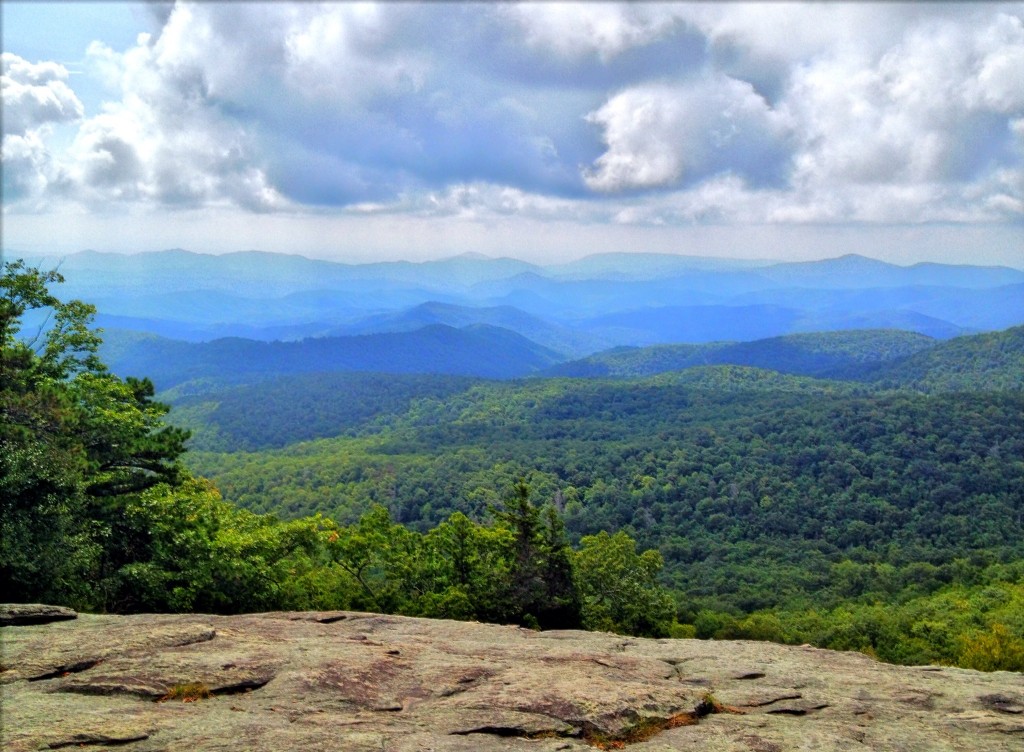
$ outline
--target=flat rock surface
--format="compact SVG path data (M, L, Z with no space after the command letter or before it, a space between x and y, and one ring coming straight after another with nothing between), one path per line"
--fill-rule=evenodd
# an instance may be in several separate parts
M77 612L69 608L42 604L0 604L0 626L41 624L77 618Z
M652 640L582 632L534 632L514 627L342 612L312 612L216 616L190 615L80 616L74 621L0 628L2 646L0 747L8 751L113 746L132 751L215 750L424 752L428 750L587 750L593 747L731 752L788 752L792 750L1006 750L1024 750L1024 674L986 673L951 668L890 666L858 654L744 641Z

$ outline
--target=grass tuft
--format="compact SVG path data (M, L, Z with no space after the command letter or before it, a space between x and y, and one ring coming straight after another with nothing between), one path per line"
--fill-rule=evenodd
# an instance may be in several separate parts
M158 701L174 701L179 700L183 702L195 702L202 699L209 699L214 695L207 685L201 682L191 682L175 685Z

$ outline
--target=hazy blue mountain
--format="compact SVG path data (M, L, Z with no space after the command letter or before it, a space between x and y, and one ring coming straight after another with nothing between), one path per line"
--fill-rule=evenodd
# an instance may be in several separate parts
M963 327L978 330L998 330L1007 328L1024 322L1024 284L1014 284L985 289L923 288L930 291L941 289L943 291L906 305L915 312L954 322Z
M883 313L890 318L891 326L901 326L893 317L897 311L905 311L936 319L954 327L950 334L942 335L914 327L918 331L925 331L933 336L953 336L964 333L963 329L987 330L1000 329L1024 322L1024 285L1016 284L987 288L962 288L946 286L920 285L897 287L876 287L860 289L810 289L790 287L757 291L737 296L729 302L736 304L769 304L800 307L803 311L814 312L815 318L828 317L839 322L844 317Z
M841 311L813 313L805 313L804 317L794 330L799 332L832 331L867 329L896 329L920 334L937 339L944 339L974 333L977 329L970 327L964 327L911 310L897 309L869 311L864 313L849 313Z
M929 337L911 332L892 330L865 330L795 334L746 342L715 342L704 344L662 345L640 348L616 348L575 361L556 365L546 370L543 375L583 377L630 377L645 376L703 366L726 365L752 367L803 376L840 377L858 375L872 365L894 361L935 346L937 341Z
M192 343L130 333L123 338L119 332L108 332L102 355L114 373L123 376L145 374L152 378L158 389L164 390L195 379L214 379L230 382L245 382L281 374L338 371L370 371L392 373L431 373L504 378L528 375L561 360L561 356L509 330L485 325L477 325L459 329L442 325L431 325L415 331L344 337L311 338L296 342L263 342L237 338L228 338L202 343Z
M371 315L351 323L332 328L327 334L334 335L351 335L414 330L430 324L443 324L459 328L475 324L486 324L512 330L543 346L569 357L579 357L608 347L610 343L600 337L588 334L561 324L548 321L511 306L474 307L431 301L408 309Z
M585 314L590 311L625 310L636 305L675 304L685 301L696 303L722 301L727 297L772 287L773 283L752 272L738 271L694 271L689 273L663 278L641 280L621 279L555 279L536 273L527 273L510 278L481 283L473 287L471 292L475 297L488 300L501 299L523 308L531 304L518 305L512 301L525 294L539 295L546 305L565 311Z
M838 258L807 262L780 263L757 270L760 275L782 285L826 289L889 287L920 285L933 285L970 288L993 287L1024 282L1024 271L1003 267L986 267L924 263L903 267L858 255L850 254Z
M738 259L727 259L655 253L606 253L590 255L572 262L544 267L548 276L563 279L599 279L648 280L679 276L686 273L701 271L728 271L753 269L768 265L773 262Z
M436 261L348 264L254 251L215 256L180 250L131 255L83 252L59 260L68 281L57 293L96 304L107 326L134 328L189 341L207 341L227 336L272 340L380 331L404 331L430 322L461 326L482 322L511 329L532 340L573 357L608 346L757 339L797 332L871 328L900 328L942 338L1024 324L1024 271L1009 268L921 264L903 267L855 255L813 262L785 263L713 259L662 254L604 254L546 267L510 259L469 254Z
M737 306L660 306L610 314L580 321L579 326L588 331L603 333L618 340L640 345L663 343L698 343L722 340L752 340L791 332L801 319L800 311L793 308L769 305Z
M176 292L186 290L218 290L248 297L280 297L292 293L318 289L358 290L369 282L378 282L386 288L397 287L425 288L437 292L457 290L488 280L508 277L539 268L525 262L507 258L497 259L470 254L442 260L422 262L385 262L366 264L350 264L310 259L296 255L250 251L213 255L176 249L152 253L116 254L87 251L62 257L43 257L30 260L45 266L58 266L68 279L67 293L76 297L108 294L113 290Z
M142 333L151 333L163 337L191 342L205 342L228 337L237 337L265 341L291 341L320 336L326 336L334 324L319 322L304 324L294 324L257 326L241 323L207 323L183 321L169 319L108 315L99 312L95 319L95 325L105 330L130 330Z

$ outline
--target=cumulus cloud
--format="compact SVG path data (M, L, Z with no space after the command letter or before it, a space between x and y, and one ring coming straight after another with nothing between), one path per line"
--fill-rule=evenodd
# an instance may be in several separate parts
M34 201L45 194L49 186L59 178L59 171L52 158L47 143L55 125L81 120L84 112L83 106L67 83L68 73L65 67L51 62L34 64L6 51L2 56L2 75L0 82L3 105L3 131L2 148L3 170L3 196L5 202Z
M784 104L797 126L800 142L793 158L793 189L819 195L829 192L845 196L849 218L883 221L944 219L954 221L997 220L1000 205L1012 211L1010 203L982 199L980 187L996 187L991 178L996 172L1019 168L1020 160L1006 114L1022 112L1019 95L1024 79L1002 76L1005 62L1024 54L1021 18L1002 15L974 28L942 19L919 24L875 61L847 53L828 56L795 70Z
M176 5L158 39L143 34L136 45L122 54L96 42L88 50L90 65L111 84L120 89L122 100L106 103L101 112L85 120L67 152L65 194L94 207L116 202L133 202L172 207L196 207L210 205L234 205L250 211L267 211L287 206L287 201L268 181L254 132L244 123L220 113L217 106L227 100L218 93L240 82L236 50L218 48L211 26L196 18L190 6Z
M518 24L524 32L526 45L535 49L549 50L565 58L578 59L594 55L606 62L630 49L648 45L665 37L673 31L677 18L671 6L600 3L583 4L575 2L531 3L527 2L507 6L501 10L510 20Z
M74 121L83 116L83 106L67 83L68 72L64 66L50 62L34 64L6 51L2 56L2 75L0 79L3 101L4 134L21 136L46 124Z
M338 211L474 218L490 216L557 217L618 224L993 221L1020 218L1024 156L1024 5L938 4L627 3L555 4L179 3L161 6L162 30L121 51L96 43L88 50L87 69L121 94L87 117L62 67L4 55L4 178L7 203L43 197L92 205L144 204L159 207L236 207L246 211ZM68 147L49 152L49 129L70 124L78 130Z
M719 75L684 86L641 86L619 93L598 110L587 115L587 120L601 127L607 150L585 174L586 183L598 192L671 186L685 178L694 180L722 171L732 170L745 172L755 179L767 177L777 169L787 128L783 117L772 111L750 84Z

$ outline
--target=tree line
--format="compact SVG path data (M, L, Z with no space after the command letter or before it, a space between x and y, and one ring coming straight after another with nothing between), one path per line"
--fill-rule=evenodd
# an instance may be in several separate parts
M185 467L187 431L168 425L151 381L112 375L99 359L90 305L58 300L47 291L60 274L6 264L0 282L0 576L6 596L18 601L46 601L94 611L202 611L226 613L280 609L361 609L425 616L507 622L542 628L578 626L641 635L767 639L860 650L897 662L945 662L981 668L1024 669L1024 620L1021 607L1022 401L1019 394L877 395L784 382L743 368L661 378L631 386L558 380L499 385L477 384L447 394L401 395L394 415L361 415L373 425L365 434L285 447L277 453L199 455L229 489L227 501L214 486ZM23 331L27 313L47 316L38 331ZM309 482L319 479L346 486L340 493ZM317 514L325 499L341 514Z
M209 482L191 475L181 463L188 432L162 422L168 407L153 400L154 386L148 379L118 378L96 356L100 336L89 327L94 308L79 302L62 303L47 290L62 277L14 262L3 267L0 302L0 574L6 595L16 601L47 601L100 612L203 611L226 613L279 609L362 609L404 614L517 623L541 628L580 627L667 636L674 619L674 602L655 579L662 565L659 553L640 552L626 534L590 536L572 550L557 511L536 506L524 481L516 483L485 525L457 513L426 533L413 532L392 521L385 507L373 507L353 525L340 525L320 515L281 523L276 517L251 513L226 502ZM24 316L34 311L49 314L36 333L22 331Z

